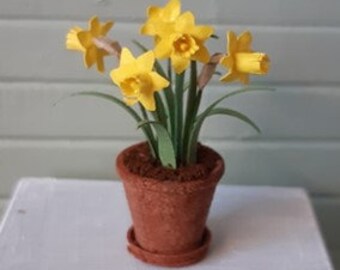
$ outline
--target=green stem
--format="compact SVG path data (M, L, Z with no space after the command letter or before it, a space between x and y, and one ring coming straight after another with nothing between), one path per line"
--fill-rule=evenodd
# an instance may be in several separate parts
M148 140L148 142L152 155L155 159L158 159L158 153L157 149L156 140L152 130L150 126L150 124L148 124L144 126L143 129ZM149 118L147 113L144 107L139 103L140 108L144 121L149 121Z
M195 121L195 119L198 113L199 109L202 96L202 92L204 91L200 90L199 90L197 94L197 96L195 100L195 106L194 111L193 115L194 113L194 117L193 121Z
M199 90L196 97L193 115L193 120L192 125L189 131L188 132L188 140L187 145L188 149L186 155L186 160L187 164L195 164L197 161L197 147L198 141L196 140L191 140L192 133L194 130L194 126L199 109L202 96L202 90Z
M190 82L187 101L186 112L185 122L183 134L183 148L182 159L184 163L184 160L187 165L188 163L188 158L187 160L188 154L187 152L189 148L188 143L190 134L190 130L192 129L195 118L197 113L196 108L197 85L197 65L196 61L192 61L191 63L191 67Z
M171 60L169 57L168 61L167 70L168 74L168 78L170 81L171 84L172 80L172 67Z
M153 115L155 120L159 122L166 128L167 128L167 113L166 113L164 104L162 99L159 93L155 93L156 109L156 111L152 112Z
M168 63L168 79L170 83L168 87L163 91L164 93L167 106L168 110L168 129L173 142L174 144L175 142L174 141L175 135L174 137L175 121L175 99L172 87L172 72L171 61L169 58Z
M179 165L183 161L181 160L183 148L182 147L183 143L182 139L183 125L183 90L185 74L185 70L180 74L176 74L176 78L175 93L176 97L175 108L175 131L174 129L175 135L175 141L174 139L176 155Z

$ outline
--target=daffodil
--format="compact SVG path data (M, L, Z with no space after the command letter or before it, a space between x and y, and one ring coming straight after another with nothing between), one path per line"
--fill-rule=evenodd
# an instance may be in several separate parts
M66 47L67 49L80 51L84 53L84 63L87 69L96 64L98 72L105 72L103 57L109 54L104 50L96 45L95 38L103 38L111 28L113 26L113 22L109 21L103 24L100 23L99 18L95 16L90 19L89 24L89 30L85 30L79 27L71 28L66 37Z
M181 13L180 1L176 0L170 0L168 4L163 8L157 7L150 7L148 10L148 19L141 29L141 33L147 35L154 36L156 45L154 51L157 58L161 59L170 58L176 73L179 74L188 68L191 60L194 60L205 63L209 61L210 56L208 51L204 44L205 41L213 34L214 30L211 26L201 25L195 25L195 16L190 12Z
M154 93L161 90L169 85L168 81L157 73L153 71L154 61L155 63L155 57L153 52L149 51L136 58L132 54L127 48L123 48L121 53L120 64L118 68L111 71L110 75L114 83L120 87L126 104L131 106L138 102L140 102L147 110L152 111L156 109Z
M220 63L226 68L230 71L220 79L223 82L230 82L239 79L242 83L247 84L249 83L249 74L263 75L268 73L269 69L270 63L269 57L264 53L258 52L253 52L251 48L252 36L250 32L245 32L238 37L236 35L234 32L231 31L227 33L227 41L228 39L227 53L229 54L222 57Z
M146 22L141 28L141 33L145 35L157 36L160 32L164 31L164 27L169 26L179 17L181 10L181 5L179 0L170 0L165 7L162 8L157 6L150 6L147 11L148 20Z

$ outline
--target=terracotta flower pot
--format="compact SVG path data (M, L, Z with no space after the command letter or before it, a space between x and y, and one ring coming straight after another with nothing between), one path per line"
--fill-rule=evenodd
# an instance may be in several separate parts
M182 266L192 264L201 260L207 252L210 241L210 231L205 227L209 210L216 186L224 171L224 163L222 158L214 151L204 146L204 148L217 158L213 168L205 179L199 179L192 181L161 181L156 179L143 177L130 172L125 164L124 159L128 153L140 144L129 147L121 152L118 157L116 162L117 170L124 184L125 191L133 221L133 225L128 232L128 250L136 257L148 263L166 266Z

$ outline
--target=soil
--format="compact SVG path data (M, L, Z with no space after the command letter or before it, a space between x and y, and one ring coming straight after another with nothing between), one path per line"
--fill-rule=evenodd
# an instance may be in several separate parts
M137 174L143 177L151 178L156 179L163 181L171 180L184 182L185 181L194 181L199 179L203 179L209 175L211 171L215 166L219 156L208 148L200 144L198 146L197 164L181 167L176 169L172 169L166 168L161 166L160 162L154 159L151 154L147 143L141 143L136 147L132 150L127 153L124 158L124 163L131 173Z

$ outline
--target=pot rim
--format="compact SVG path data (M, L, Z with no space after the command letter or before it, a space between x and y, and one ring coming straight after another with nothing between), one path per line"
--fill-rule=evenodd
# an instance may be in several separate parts
M176 181L166 180L166 181L148 177L144 177L134 173L130 172L124 163L124 155L131 150L145 142L141 142L130 146L121 151L118 155L116 161L116 168L119 175L124 183L129 183L133 185L137 188L142 188L150 191L170 193L188 193L203 189L214 187L220 179L224 172L225 168L224 161L220 154L219 154L211 148L204 145L202 146L213 152L217 155L218 159L216 162L215 166L208 176L206 178L189 181Z

